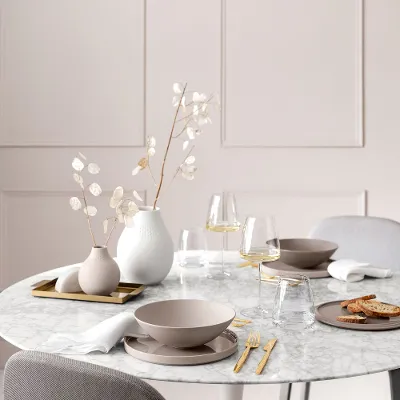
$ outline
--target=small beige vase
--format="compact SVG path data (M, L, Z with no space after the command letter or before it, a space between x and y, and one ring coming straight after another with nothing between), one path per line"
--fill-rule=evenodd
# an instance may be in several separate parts
M108 295L114 291L118 286L120 278L120 271L118 265L110 255L107 248L98 246L97 247L93 247L89 256L82 264L80 268L78 278L79 284L84 293L92 295Z

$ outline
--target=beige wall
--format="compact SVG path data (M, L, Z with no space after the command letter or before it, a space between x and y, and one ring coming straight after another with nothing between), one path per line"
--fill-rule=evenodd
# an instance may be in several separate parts
M172 120L171 87L176 80L187 80L192 89L208 92L217 90L222 93L223 112L199 140L195 152L199 172L194 182L177 181L161 202L164 217L175 239L182 227L203 224L210 194L216 191L235 191L242 216L249 211L277 214L281 236L304 235L315 222L324 217L337 214L368 214L400 219L400 192L398 183L400 132L398 105L400 58L400 3L396 0L246 0L116 0L0 0L0 289L26 276L58 266L82 260L88 252L90 243L83 215L70 211L67 198L78 190L71 178L70 161L79 149L100 165L102 170L98 180L108 194L118 184L138 190L150 201L154 194L148 176L131 177L130 171L143 153L145 135L155 135L162 147ZM364 399L374 399L374 376L357 380ZM182 156L181 144L177 143L170 160L170 175ZM344 390L349 381L340 381L332 390ZM228 245L235 249L239 238L232 235ZM219 245L214 236L209 237L213 248ZM114 251L117 234L111 246Z

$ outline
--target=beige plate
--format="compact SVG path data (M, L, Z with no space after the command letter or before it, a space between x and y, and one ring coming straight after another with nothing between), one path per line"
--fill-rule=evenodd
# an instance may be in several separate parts
M34 287L31 292L34 297L42 297L83 301L107 303L122 304L135 297L141 293L146 287L140 284L120 282L115 291L108 296L92 295L88 295L82 292L76 293L60 293L55 290L55 286L58 278L51 280L44 280L33 285Z
M236 334L229 330L226 330L217 337L217 338L206 344L201 346L188 349L178 349L166 346L161 344L152 338L138 339L128 336L124 338L124 346L127 353L138 359L152 363L167 365L195 365L211 363L229 357L237 351L238 341Z
M304 268L297 268L293 266L284 263L280 261L277 261L272 263L264 263L263 272L268 275L274 276L279 275L284 276L290 274L297 273L306 276L311 279L316 278L322 278L331 277L327 270L328 266L329 266L330 262L326 262L316 267L310 269Z
M340 316L355 315L348 312L346 308L341 308L340 303L345 300L342 300L324 303L316 307L316 319L320 322L340 328L365 331L379 331L390 330L400 328L400 317L396 317L384 319L366 317L368 318L365 324L347 323L337 321L335 317Z

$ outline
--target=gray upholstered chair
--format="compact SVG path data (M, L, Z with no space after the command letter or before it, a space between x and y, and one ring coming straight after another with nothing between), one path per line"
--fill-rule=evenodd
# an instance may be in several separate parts
M400 270L400 223L389 219L374 217L352 216L338 216L325 219L313 228L310 233L309 237L328 240L336 243L340 246L332 257L334 260L346 258L356 259L358 261L371 263L373 266L388 268L395 270Z
M400 270L400 223L389 219L375 217L353 216L336 216L322 220L310 232L309 237L328 240L336 243L340 246L332 257L333 260L348 258L363 262L368 262L375 266L380 267L389 268L393 270ZM390 377L392 397L393 400L400 400L400 370L396 370L389 373ZM291 384L284 384L281 388L280 400L290 400ZM307 383L302 386L302 391L301 400L308 400L310 389L310 383Z
M7 362L4 375L4 400L165 400L161 394L149 385L136 377L114 370L83 362L77 361L51 354L32 351L22 351L12 356Z

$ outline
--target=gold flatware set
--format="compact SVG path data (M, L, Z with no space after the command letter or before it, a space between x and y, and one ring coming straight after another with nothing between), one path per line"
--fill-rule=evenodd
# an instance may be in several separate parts
M234 372L237 373L240 371L248 357L251 350L260 347L260 332L251 332L250 333L245 343L245 349L236 364L234 368ZM258 365L256 370L256 374L261 374L278 339L272 339L267 342L263 349L265 353L262 359Z

